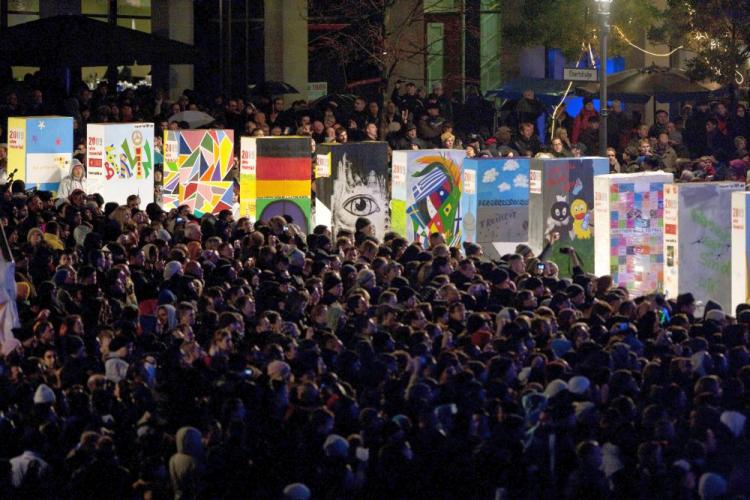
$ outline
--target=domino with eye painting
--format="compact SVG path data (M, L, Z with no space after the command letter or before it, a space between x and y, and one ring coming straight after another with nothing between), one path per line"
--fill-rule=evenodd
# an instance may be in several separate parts
M364 217L370 219L376 237L382 239L391 226L391 219L389 187L390 177L388 165L388 147L386 142L361 142L359 143L333 144L327 143L317 145L316 152L315 179L315 223L331 227L334 233L341 229L354 231L357 218Z

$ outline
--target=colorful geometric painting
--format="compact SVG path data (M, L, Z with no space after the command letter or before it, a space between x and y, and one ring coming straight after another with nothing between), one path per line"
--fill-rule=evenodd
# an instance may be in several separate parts
M632 294L639 295L663 291L664 277L663 233L664 229L664 186L673 183L673 174L659 172L602 175L595 179L595 203L596 263L595 273L611 275L615 286L625 286Z
M177 207L180 201L180 185L184 186L190 182L219 182L228 180L234 161L234 130L208 129L210 130L195 130L165 131L164 175L163 179L164 185L162 191L162 207L167 210Z
M457 246L463 241L464 235L462 201L464 194L475 197L476 191L465 193L461 163L466 155L463 150L438 150L394 151L393 158L391 208L393 216L393 229L402 234L410 241L419 240L427 244L430 233L440 232L449 246ZM475 212L469 218L470 230L475 231ZM475 177L466 184L475 186ZM398 209L406 212L403 218Z
M69 174L72 159L73 143L73 121L72 117L48 116L38 117L9 117L8 122L8 159L9 171L17 169L14 179L24 180L28 189L33 188L52 191L57 191L61 179Z
M317 149L315 176L316 199L315 204L315 222L332 228L334 233L342 229L354 231L357 217L367 217L375 228L375 237L382 238L391 225L389 182L388 145L384 142L363 142L340 144L318 144Z
M223 210L231 210L233 205L233 182L229 181L193 181L186 184L181 188L180 203L189 206L194 216L200 217L204 214L209 213L216 214Z
M295 215L295 223L301 226L309 226L310 212L311 182L312 167L311 152L311 143L309 137L242 137L241 142L240 169L240 215L249 217L253 220L268 220L260 203L264 200L264 206L272 201L293 200L291 205L282 203L275 206L307 207L303 214L305 221L299 220L300 214Z
M610 170L606 158L562 158L558 159L532 159L529 174L529 245L539 254L549 241L553 241L548 258L557 264L562 276L570 276L572 268L569 256L559 251L564 247L573 247L583 266L584 271L592 272L594 268L594 234L593 230L594 180L595 176L605 174Z
M127 124L89 124L87 128L87 179L89 190L100 193L106 202L126 203L127 197L132 194L139 195L144 206L154 200L153 168L154 164L153 150L154 134L154 125L150 123L129 123Z

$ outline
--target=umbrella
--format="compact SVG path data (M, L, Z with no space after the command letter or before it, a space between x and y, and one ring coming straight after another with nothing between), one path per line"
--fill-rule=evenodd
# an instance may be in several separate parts
M4 29L0 33L0 63L15 66L37 66L54 67L97 66L166 63L178 64L185 63L189 65L200 58L200 52L193 46L165 38L103 22L81 15L63 15L44 18Z
M358 96L354 94L336 93L332 93L319 98L310 103L310 108L323 112L329 105L329 103L334 103L337 110L347 114L353 110L354 102Z
M607 94L610 99L619 99L625 102L636 103L645 103L654 96L657 102L667 103L709 98L712 94L712 89L691 80L686 73L678 69L663 67L653 65L647 67L622 71L608 76ZM598 95L599 91L599 83L593 82L578 87L579 91L585 94Z
M294 87L286 82L269 80L262 83L251 88L251 94L256 95L263 95L270 96L288 94L299 94L300 92Z
M506 99L517 100L521 99L523 92L528 89L533 90L536 98L543 103L550 106L557 105L564 95L568 87L568 82L561 80L521 78L506 82L498 88L486 92L485 97L498 97Z
M168 118L170 122L186 122L192 130L198 128L214 123L215 118L208 114L203 112L189 110L176 113Z

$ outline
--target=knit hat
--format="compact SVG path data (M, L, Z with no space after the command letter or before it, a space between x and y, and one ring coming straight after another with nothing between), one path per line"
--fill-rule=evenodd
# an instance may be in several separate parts
M746 417L742 414L736 411L725 411L720 415L720 420L731 432L735 438L739 438L742 433L743 433L746 421Z
M577 419L579 421L585 420L595 410L596 406L592 402L588 401L584 401L582 402L577 402L573 404L574 411Z
M550 347L552 351L556 358L561 358L571 350L573 345L570 341L564 338L554 338L550 343Z
M127 373L130 365L122 359L117 357L111 357L105 363L105 378L114 383L118 383L127 377Z
M686 473L691 471L691 467L690 463L686 460L685 459L681 459L674 462L672 466L676 467L680 469Z
M726 316L724 312L719 309L712 309L705 314L705 319L709 321L721 322L725 320Z
M517 376L517 378L522 384L526 384L531 374L531 368L530 366L526 366L520 370Z
M171 261L166 264L163 272L164 280L169 280L173 275L178 274L182 272L182 264L177 261Z
M568 382L568 390L574 394L582 395L588 390L590 386L590 382L588 378L584 376L573 376Z
M78 225L74 230L73 235L77 245L83 247L86 236L93 230L89 226L83 225Z
M571 284L566 290L566 292L569 298L574 298L579 295L586 292L585 291L584 289L581 285L577 284Z
M560 379L555 379L549 383L545 389L544 394L548 399L552 398L564 390L568 390L568 384Z
M366 227L372 224L371 220L369 218L365 217L358 217L355 224L355 229L357 233Z
M676 303L678 307L685 306L695 303L695 299L693 294L691 293L684 293L686 294L681 294L677 296L676 301Z
M168 289L165 288L159 293L158 300L159 305L168 304L173 304L177 302L177 298L175 294Z
M301 483L293 483L286 486L283 491L284 499L287 500L309 500L311 497L311 491L305 484Z
M305 254L298 249L293 249L288 255L290 265L301 268L305 266Z
M401 304L415 296L416 296L416 292L412 287L406 286L398 289L397 294L397 301Z
M54 404L56 400L56 396L54 392L50 387L45 384L40 384L37 388L34 394L33 399L34 404Z
M723 310L721 305L718 303L712 300L708 300L705 305L704 309L704 313L706 313L713 310Z
M337 274L333 273L326 273L323 280L323 291L327 291L337 286L342 283L341 279Z
M499 285L503 283L508 280L509 276L508 272L504 269L496 268L490 274L489 279L493 285Z
M467 319L466 327L467 333L472 334L480 329L485 326L486 326L487 322L483 316L477 313L475 313L470 315Z
M708 472L710 473L705 473L700 477L698 489L700 498L703 500L709 500L721 498L727 492L727 482L723 477L718 474Z
M291 369L290 365L285 362L277 360L275 360L268 364L267 369L267 373L270 379L273 380L282 381L289 377L291 373Z
M347 458L349 450L349 445L346 439L339 435L335 434L331 434L326 439L323 445L323 450L328 457L332 457L344 459Z
M166 212L162 209L157 203L153 202L147 205L145 210L147 214L152 221L156 219Z

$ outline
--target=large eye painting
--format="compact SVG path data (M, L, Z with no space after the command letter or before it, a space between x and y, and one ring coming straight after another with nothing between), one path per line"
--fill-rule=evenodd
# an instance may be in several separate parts
M380 208L376 200L371 196L364 194L356 194L345 200L342 207L349 213L358 217L364 217L380 211Z

